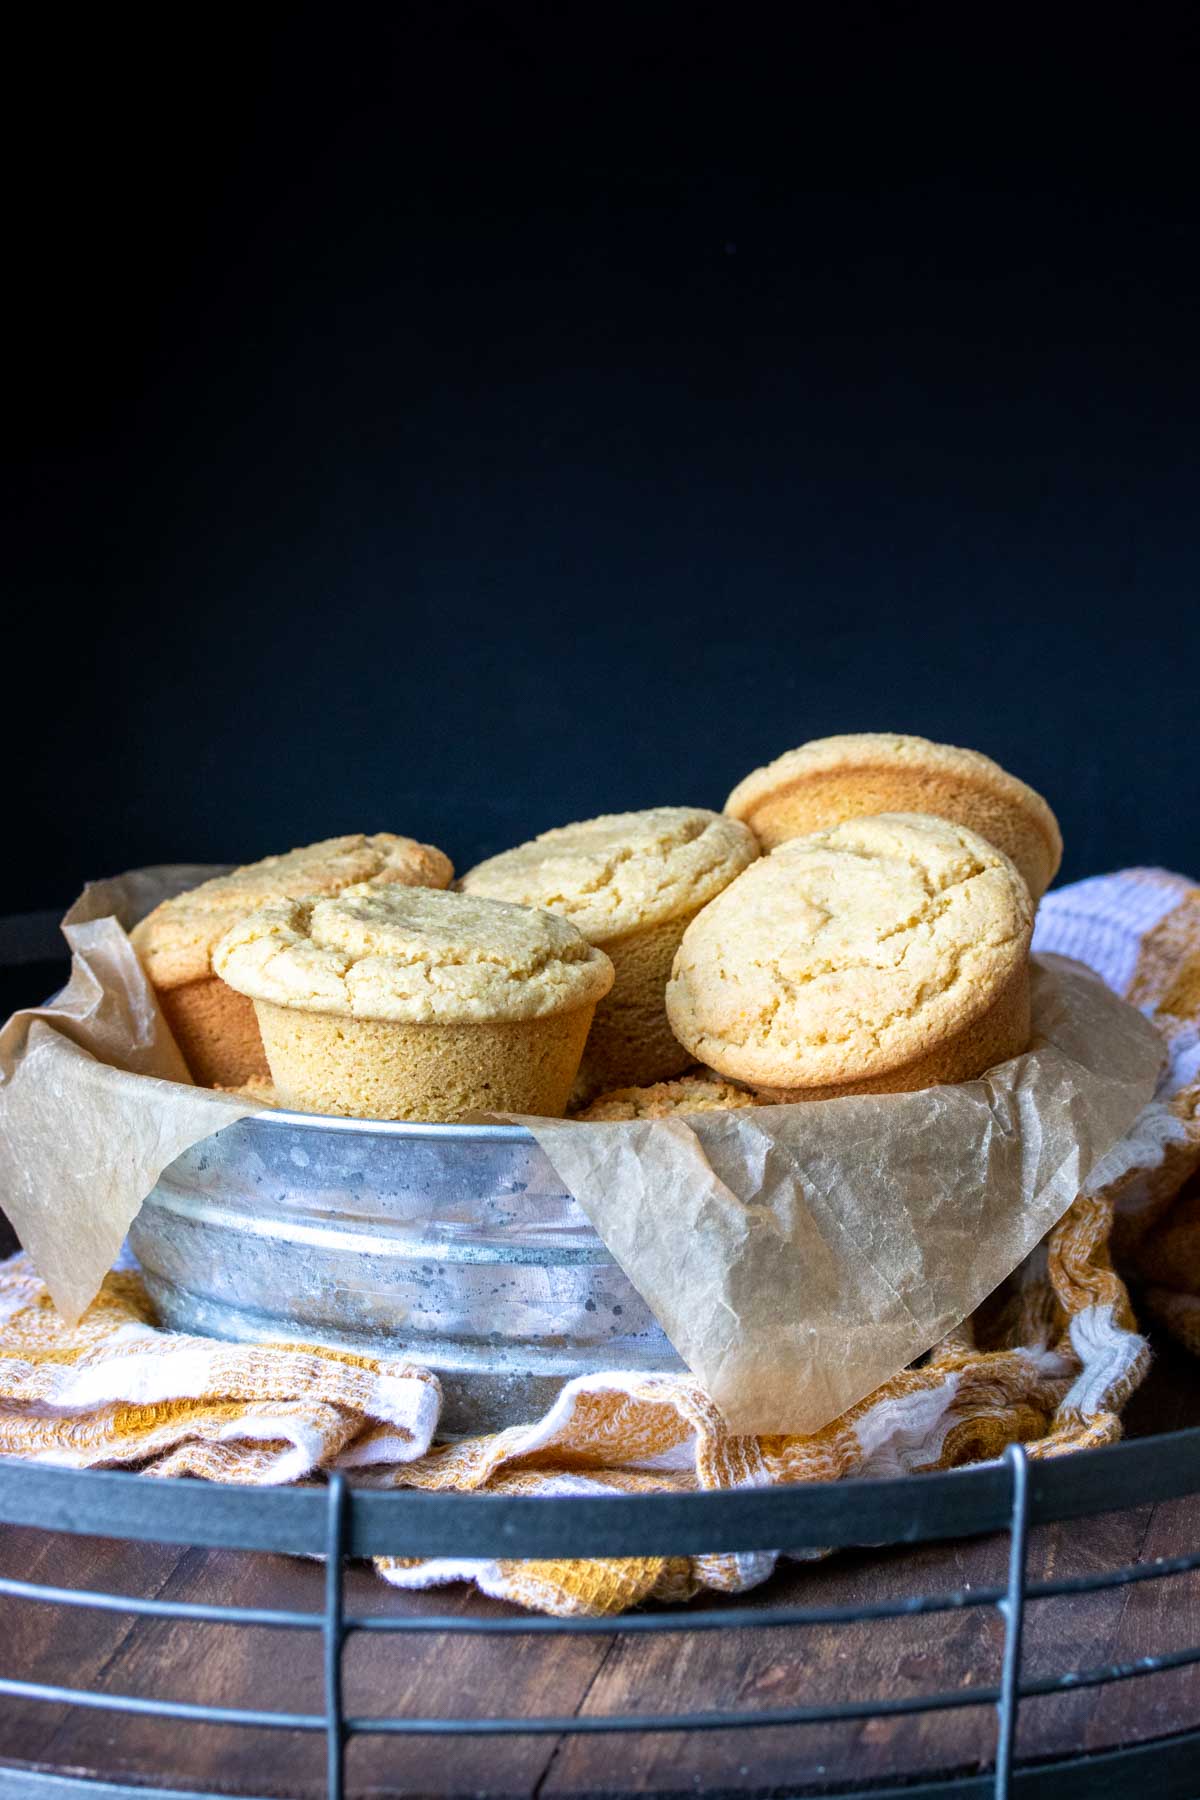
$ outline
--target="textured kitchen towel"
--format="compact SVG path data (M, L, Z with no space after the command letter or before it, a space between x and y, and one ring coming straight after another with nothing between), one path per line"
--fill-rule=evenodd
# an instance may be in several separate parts
M1035 1254L932 1354L810 1437L734 1437L694 1378L611 1372L569 1382L545 1417L529 1425L453 1444L434 1444L440 1390L429 1371L319 1347L234 1345L158 1331L136 1271L117 1270L77 1327L65 1326L25 1256L0 1267L0 1453L77 1467L135 1467L155 1476L192 1475L245 1483L288 1482L341 1466L374 1485L535 1494L688 1491L945 1468L996 1456L1013 1439L1040 1457L1113 1442L1120 1434L1120 1410L1148 1364L1125 1283L1111 1265L1113 1246L1154 1319L1200 1351L1200 939L1200 889L1166 872L1136 870L1088 881L1046 896L1039 911L1035 948L1078 957L1156 1022L1170 1054L1157 1095ZM491 1594L558 1615L612 1613L650 1598L677 1599L705 1587L739 1593L767 1577L776 1559L759 1554L543 1563L379 1560L382 1576L405 1588L469 1578Z
M357 1467L375 1460L395 1465L429 1450L440 1409L440 1385L429 1371L322 1347L238 1345L159 1330L138 1272L115 1270L76 1327L66 1326L27 1256L19 1255L0 1266L0 1454L76 1468L135 1467L154 1476L194 1476L245 1484L289 1482L326 1467Z

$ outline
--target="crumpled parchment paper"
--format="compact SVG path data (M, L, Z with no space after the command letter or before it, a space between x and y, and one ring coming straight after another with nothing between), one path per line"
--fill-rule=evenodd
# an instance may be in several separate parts
M1033 969L1034 1040L1030 1051L976 1081L901 1095L863 1096L663 1120L582 1124L525 1118L562 1179L734 1431L751 1434L817 1431L936 1343L1024 1260L1085 1186L1089 1175L1150 1100L1165 1053L1156 1029L1081 965L1046 956Z
M1087 971L1060 958L1043 958L1034 972L1035 1041L1029 1052L974 1082L907 1095L868 1096L675 1119L592 1124L525 1118L562 1179L734 1429L752 1434L817 1430L938 1341L1017 1266L1058 1219L1151 1097L1164 1052L1155 1028ZM135 871L89 887L63 922L74 960L70 983L51 1004L14 1015L0 1033L0 1200L63 1316L75 1321L95 1294L160 1171L188 1146L257 1107L193 1086L125 931L159 900L218 872L206 866Z
M64 918L63 930L73 955L69 985L49 1004L15 1013L0 1031L0 1202L64 1318L76 1323L115 1261L130 1224L161 1172L182 1150L257 1107L194 1085L125 931L161 900L223 871L211 866L179 865L141 870L90 885Z

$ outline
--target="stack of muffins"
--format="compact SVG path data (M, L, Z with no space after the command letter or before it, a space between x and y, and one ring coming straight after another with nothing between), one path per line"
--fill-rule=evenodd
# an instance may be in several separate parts
M196 1080L324 1114L447 1121L478 1111L627 1119L919 1088L973 1078L1027 1048L1030 1032L1029 947L1036 904L1058 868L1062 843L1052 811L1034 791L982 755L909 737L862 733L808 743L741 781L721 814L683 806L607 816L553 830L473 868L453 887L450 861L434 847L386 834L335 839L252 865L163 904L136 928L132 938Z

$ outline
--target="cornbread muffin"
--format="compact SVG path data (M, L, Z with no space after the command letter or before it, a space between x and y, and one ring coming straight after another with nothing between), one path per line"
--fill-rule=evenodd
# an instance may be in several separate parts
M616 979L610 995L598 1008L584 1056L575 1098L580 1105L602 1090L618 1085L645 1085L676 1076L692 1060L676 1041L665 1016L664 991L676 950L690 919L758 856L757 845L748 827L707 810L687 807L663 807L601 817L555 829L474 867L460 880L463 891L541 908L565 917L612 959Z
M1030 892L1011 861L978 833L930 815L886 814L854 819L788 843L752 866L703 911L684 936L667 992L667 1013L683 1045L721 1074L752 1084L766 1099L786 1101L868 1092L904 1091L971 1078L1026 1049L1030 1031L1028 954L1034 913Z
M754 1108L762 1104L756 1094L705 1072L683 1076L677 1079L648 1086L617 1089L600 1096L575 1117L584 1122L628 1121L638 1119L654 1119L705 1112Z
M474 1109L562 1116L596 1004L612 987L612 964L569 923L548 913L451 892L364 883L333 897L275 900L237 923L216 946L212 965L223 980L253 1002L279 1100L286 1107L358 1117L451 1121Z
M269 1076L252 1076L239 1087L217 1085L217 1091L233 1095L238 1098L253 1102L265 1109L279 1107L280 1103L275 1087Z
M335 893L362 880L445 889L454 875L450 860L437 848L388 833L335 837L236 869L160 904L136 926L130 936L194 1080L203 1085L239 1088L252 1076L267 1078L267 1064L251 1002L213 976L211 958L215 945L237 920L272 898Z
M744 778L728 797L725 812L750 825L764 850L855 816L888 812L919 812L937 815L979 833L1012 859L1037 902L1061 865L1062 842L1057 820L1043 797L983 754L911 736L882 733L859 733L810 741Z

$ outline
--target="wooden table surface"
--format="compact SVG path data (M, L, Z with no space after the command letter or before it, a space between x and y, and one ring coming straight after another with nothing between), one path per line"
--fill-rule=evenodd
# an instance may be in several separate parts
M840 1627L568 1639L355 1635L345 1652L348 1712L576 1714L785 1705L993 1683L998 1677L1002 1622L990 1607L958 1613ZM348 1788L354 1796L573 1796L814 1794L928 1773L971 1772L991 1762L995 1715L985 1707L841 1725L710 1733L462 1740L363 1738L348 1747ZM241 1706L321 1711L321 1647L317 1634L199 1625L5 1601L0 1669L32 1680ZM58 1705L6 1702L0 1705L0 1766L146 1785L304 1800L323 1794L323 1740L316 1734L185 1725ZM317 1564L282 1557L123 1544L0 1527L0 1571L29 1579L192 1600L319 1610L323 1575ZM1028 1676L1135 1657L1200 1643L1200 1573L1029 1607L1024 1664ZM1117 1745L1200 1726L1200 1669L1192 1668L1024 1703L1017 1754L1035 1760ZM789 1565L749 1599L755 1605L848 1603L917 1591L1003 1583L1006 1540L1001 1537L902 1551L843 1553L818 1565ZM1200 1502L1191 1499L1034 1532L1030 1578L1063 1577L1194 1550L1200 1538ZM1200 1368L1184 1355L1163 1346L1151 1377L1128 1411L1128 1430L1137 1435L1200 1423ZM505 1610L463 1586L404 1596L358 1565L347 1574L347 1607L356 1612L479 1614Z

